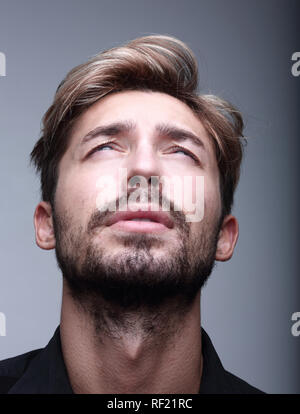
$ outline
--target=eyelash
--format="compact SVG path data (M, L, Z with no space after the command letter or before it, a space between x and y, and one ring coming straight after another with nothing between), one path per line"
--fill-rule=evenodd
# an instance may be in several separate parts
M110 145L108 144L112 144L115 142L113 141L108 141L106 142L101 144L92 149L87 155L88 156L92 155L95 152L99 149L103 147Z
M172 149L176 149L181 151L187 154L198 164L200 164L200 160L191 152L190 151L183 147L177 146L170 148Z
M198 164L200 164L200 160L191 152L185 148L180 146L176 146L171 148L172 149L176 149L181 151L185 153L189 156ZM106 142L101 144L96 147L89 152L88 155L89 156L91 155L98 150L106 146L109 146L109 144L113 144L115 142L113 141L108 141Z

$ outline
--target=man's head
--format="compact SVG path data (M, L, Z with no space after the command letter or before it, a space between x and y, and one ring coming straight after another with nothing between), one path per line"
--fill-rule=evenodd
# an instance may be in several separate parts
M192 52L181 42L176 39L163 36L149 36L135 40L124 46L106 51L72 70L58 88L54 102L45 115L43 134L33 149L31 157L41 175L42 202L38 205L35 214L36 239L39 246L45 249L55 248L58 262L74 296L80 299L101 295L107 300L128 308L143 306L153 307L167 299L178 297L189 303L202 286L211 272L215 260L228 260L232 255L238 236L237 220L231 215L234 191L238 182L242 152L241 142L243 123L239 112L227 103L215 97L197 94L197 64ZM128 179L142 175L152 188L152 177L192 177L191 194L196 196L196 176L204 176L204 218L199 222L188 223L185 219L188 213L185 209L175 211L174 197L170 196L170 211L161 215L164 224L118 222L113 224L115 213L97 209L98 183L99 177L109 175L118 187L120 182L119 168L126 168ZM159 188L160 203L167 197ZM128 186L123 195L127 198L131 191Z

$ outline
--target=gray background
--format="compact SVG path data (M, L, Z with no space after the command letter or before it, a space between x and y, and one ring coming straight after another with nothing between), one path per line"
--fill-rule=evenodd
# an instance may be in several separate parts
M6 314L7 337L0 337L0 360L46 345L59 322L61 298L61 276L56 265L54 252L42 251L34 244L33 211L39 200L39 182L28 162L30 152L39 135L41 117L51 103L56 87L68 70L99 51L119 44L142 35L155 33L173 35L186 42L194 50L199 62L201 91L214 93L232 101L244 113L249 139L240 182L236 195L234 212L240 223L240 237L232 260L226 263L218 263L202 295L202 323L211 337L225 368L266 392L277 393L300 393L300 337L291 336L291 314L300 310L300 289L298 263L299 233L298 159L299 155L299 93L300 79L291 75L291 55L300 48L298 31L299 1L211 1L173 1L169 0L133 1L65 1L6 1L0 0L0 50L7 55L7 77L0 77L0 183L1 187L0 226L0 311Z

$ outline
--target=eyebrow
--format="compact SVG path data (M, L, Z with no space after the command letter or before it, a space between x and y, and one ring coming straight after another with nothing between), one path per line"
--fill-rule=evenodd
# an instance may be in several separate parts
M184 141L189 140L199 147L205 148L203 141L197 135L192 132L187 130L170 124L165 123L161 123L155 126L155 131L159 134L178 141ZM99 126L94 129L90 131L82 138L81 143L82 144L96 137L101 136L111 136L132 131L136 128L136 124L131 121L122 121L118 122L115 122L107 125Z
M160 123L155 128L157 132L161 135L166 136L177 141L184 141L188 140L192 141L195 145L201 147L205 150L204 142L200 139L201 138L192 132L182 128L168 124L164 123Z
M94 129L90 131L82 138L81 143L82 144L98 136L111 136L131 131L131 130L135 129L135 125L133 122L129 121L125 121L123 122L115 122L107 125L99 126Z

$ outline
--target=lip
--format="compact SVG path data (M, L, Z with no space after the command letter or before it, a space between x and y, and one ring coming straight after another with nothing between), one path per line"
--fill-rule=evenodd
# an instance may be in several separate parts
M149 211L150 209L149 207L147 211L142 210L134 211L118 212L112 215L107 221L106 225L115 227L121 230L132 231L150 232L163 231L174 227L174 223L170 216L166 212L156 211ZM133 219L139 219L137 218L148 219L152 221L130 221Z

